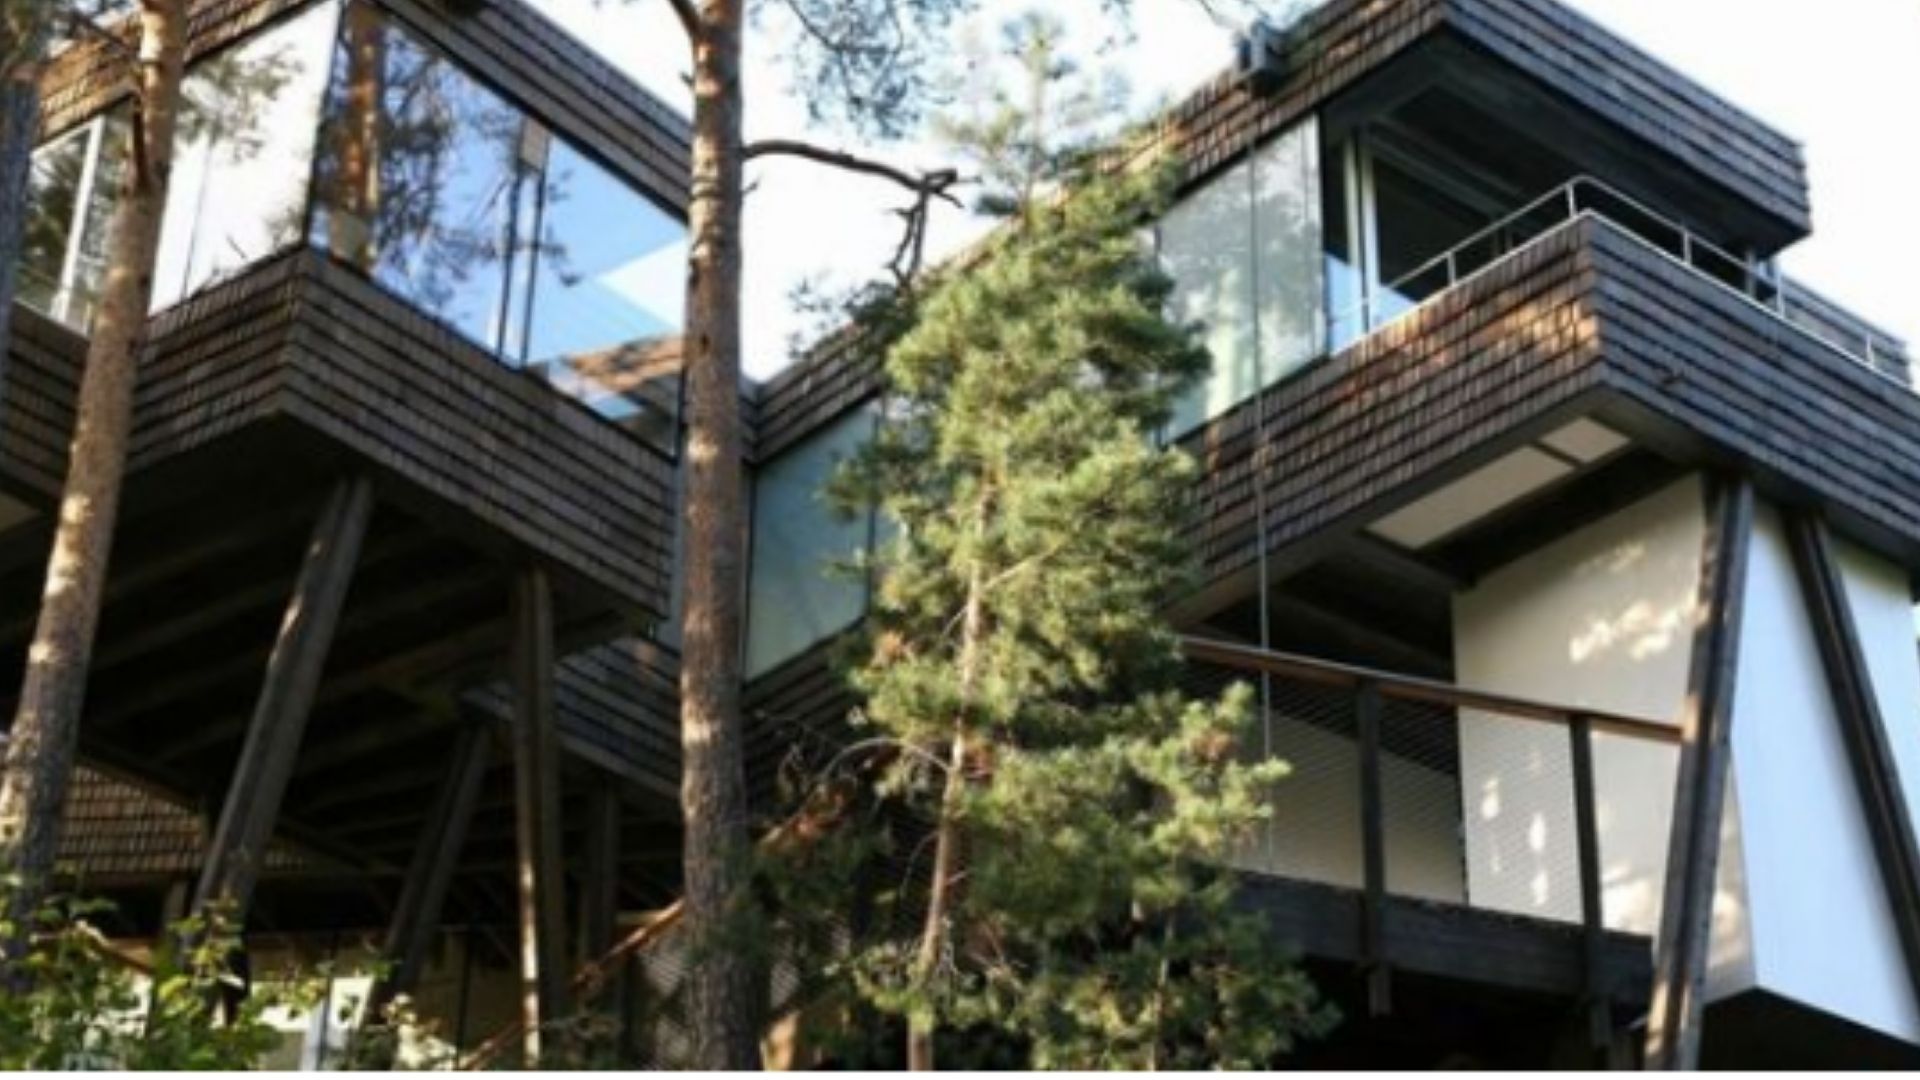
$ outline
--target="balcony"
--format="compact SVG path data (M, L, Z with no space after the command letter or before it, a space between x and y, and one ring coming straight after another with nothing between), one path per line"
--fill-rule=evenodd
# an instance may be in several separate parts
M1188 691L1213 697L1233 681L1251 683L1261 704L1251 752L1287 761L1293 771L1274 790L1271 821L1236 853L1232 863L1250 875L1246 897L1311 958L1360 963L1368 974L1368 1010L1377 1014L1390 1009L1394 971L1578 998L1625 1015L1645 1005L1659 882L1646 880L1645 866L1663 862L1667 823L1626 794L1664 783L1670 794L1679 738L1672 727L1632 717L1601 714L1218 641L1187 638Z
M1183 438L1206 468L1192 537L1209 582L1185 614L1203 614L1246 593L1263 552L1276 578L1312 563L1345 538L1364 531L1457 575L1487 570L1486 554L1459 550L1465 537L1490 527L1507 508L1608 484L1610 470L1629 462L1676 470L1740 461L1771 499L1821 506L1842 530L1885 552L1920 558L1920 399L1906 382L1900 345L1795 286L1775 283L1590 180L1543 198L1493 232L1445 253L1416 271L1433 285L1402 310L1382 311L1354 343L1290 372ZM1568 494L1567 515L1577 515L1580 500Z

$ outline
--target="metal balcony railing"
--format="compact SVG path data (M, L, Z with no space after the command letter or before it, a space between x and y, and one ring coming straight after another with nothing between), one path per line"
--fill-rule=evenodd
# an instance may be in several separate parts
M1275 786L1267 828L1231 860L1245 871L1359 891L1364 915L1362 950L1384 967L1384 920L1389 898L1427 902L1579 926L1590 978L1599 980L1608 932L1651 935L1670 816L1658 810L1672 790L1679 738L1673 726L1590 709L1558 705L1229 643L1189 638L1184 641L1190 694L1213 697L1233 681L1256 684L1262 706L1250 756L1280 758L1292 771Z
M1420 302L1406 303L1405 297L1429 298L1468 280L1566 224L1590 216L1609 222L1671 259L1736 294L1838 352L1901 385L1909 386L1905 344L1851 315L1818 294L1777 274L1768 263L1735 255L1606 183L1581 175L1553 189L1377 289L1359 304L1330 313L1330 324L1379 329L1419 309Z

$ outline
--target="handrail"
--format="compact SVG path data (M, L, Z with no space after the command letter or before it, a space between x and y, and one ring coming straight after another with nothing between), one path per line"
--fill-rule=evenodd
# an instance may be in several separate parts
M1677 743L1681 737L1675 727L1643 718L1594 709L1548 703L1516 696L1459 687L1448 683L1212 639L1183 636L1180 643L1183 655L1191 661L1286 677L1320 685L1347 688L1376 685L1387 698L1490 712L1539 722L1569 725L1583 718L1595 731L1666 743Z
M1893 381L1899 381L1880 366L1882 359L1906 364L1906 355L1884 356L1885 344L1897 340L1808 289L1788 282L1782 275L1761 273L1758 266L1695 234L1691 229L1605 182L1584 173L1561 183L1389 282L1380 283L1378 294L1363 287L1362 300L1340 311L1328 311L1328 326L1357 322L1365 334L1395 322L1421 307L1425 301L1412 302L1407 310L1385 319L1374 318L1383 294L1397 294L1401 289L1445 271L1444 292L1478 275L1543 236L1588 214L1620 227L1710 281L1741 296L1798 331ZM1802 290L1862 325L1830 328L1849 337L1852 348L1815 333L1794 318L1792 294ZM1514 229L1516 225L1556 205L1563 211L1549 225L1512 237L1507 250L1482 261L1469 272L1461 273L1462 255ZM1719 263L1728 271L1738 271L1746 283L1742 288L1703 268L1702 261ZM1631 214L1611 214L1592 202L1609 202ZM1639 217L1649 229L1621 220L1622 216ZM1665 244L1647 233L1666 233ZM1583 188L1598 198L1581 199ZM1807 309L1817 319L1818 310Z

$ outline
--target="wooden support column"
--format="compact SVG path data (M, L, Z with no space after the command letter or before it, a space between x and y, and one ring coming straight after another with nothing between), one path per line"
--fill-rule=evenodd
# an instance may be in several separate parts
M1598 821L1591 718L1576 714L1569 725L1583 937L1583 1006L1587 1014L1588 1038L1597 1060L1603 1063L1614 1040L1611 991L1604 978L1604 913L1602 900Z
M1920 1000L1920 852L1905 795L1857 627L1826 522L1812 515L1794 514L1786 522L1790 546L1861 805L1916 1000ZM1912 649L1910 638L1899 647Z
M1730 764L1730 729L1755 501L1752 485L1745 477L1713 477L1707 483L1707 516L1687 694L1680 716L1681 741L1661 919L1656 942L1653 992L1647 1030L1645 1059L1648 1069L1697 1069L1700 1047L1701 993L1711 937L1712 902L1718 867L1721 824Z
M561 848L558 745L554 708L554 616L550 583L543 568L529 567L516 574L512 595L511 677L514 709L512 729L516 799L517 875L525 1055L531 1065L540 1053L540 1025L566 1015L568 978Z
M611 776L602 776L590 793L586 837L586 850L581 885L579 927L579 959L582 966L595 963L615 944L615 925L619 897L622 809L617 781Z
M193 909L198 914L217 901L232 905L231 917L244 921L300 745L374 505L372 485L364 476L341 481L329 496L316 523L265 672L263 682L194 894Z
M459 733L452 761L441 782L419 834L382 951L391 968L369 996L368 1013L376 1019L395 995L413 992L434 934L437 929L489 761L492 742L484 725L473 722Z
M1384 1016L1391 1010L1391 973L1385 942L1386 866L1381 749L1382 703L1378 684L1363 681L1356 690L1356 716L1360 753L1360 782L1364 880L1362 941L1369 1014L1375 1016Z

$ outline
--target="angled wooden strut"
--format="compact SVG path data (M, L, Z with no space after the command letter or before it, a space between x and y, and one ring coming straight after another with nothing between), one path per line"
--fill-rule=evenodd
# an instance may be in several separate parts
M201 913L218 900L232 905L231 917L243 921L249 908L356 565L375 502L371 481L362 476L341 480L329 496L314 527L303 562L266 667L265 675L194 895L193 910Z
M1693 1069L1699 1066L1701 995L1711 937L1712 904L1719 859L1721 825L1731 754L1730 732L1755 505L1752 483L1743 477L1711 477L1707 483L1708 513L1687 696L1680 715L1681 742L1661 922L1656 940L1654 982L1645 1047L1645 1065L1651 1069Z
M513 638L510 663L513 698L512 734L514 758L522 1013L528 1062L538 1060L541 1025L566 1015L569 983L561 854L559 754L554 708L555 645L553 600L546 571L530 566L516 574L512 595Z
M458 864L491 755L491 740L485 725L472 722L459 733L450 766L440 784L419 835L385 941L384 955L392 967L369 996L368 1009L375 1017L398 994L410 993L416 986Z
M1885 724L1828 526L1818 517L1801 513L1788 516L1786 529L1802 593L1810 617L1854 781L1916 1001L1920 1001L1920 850ZM1903 650L1913 647L1910 637L1899 645Z

